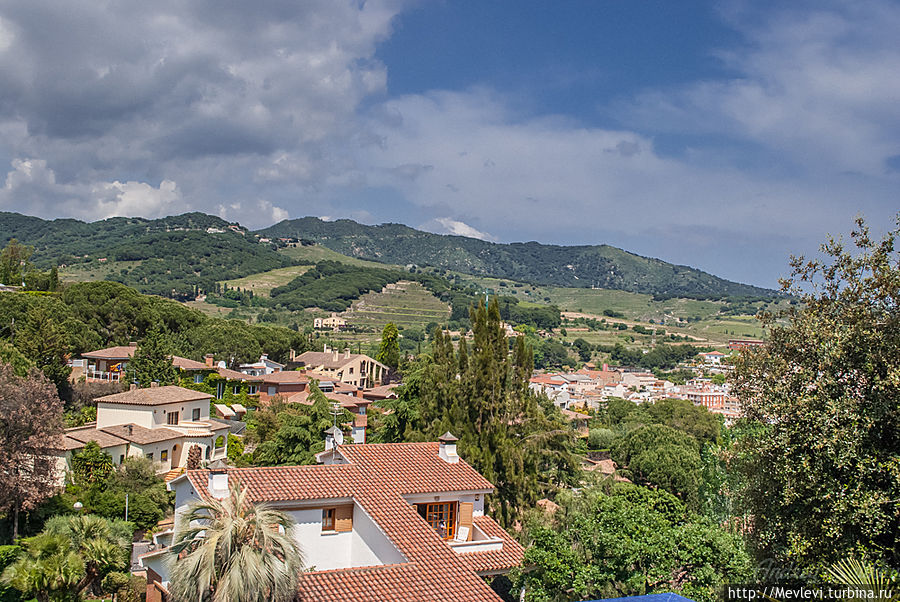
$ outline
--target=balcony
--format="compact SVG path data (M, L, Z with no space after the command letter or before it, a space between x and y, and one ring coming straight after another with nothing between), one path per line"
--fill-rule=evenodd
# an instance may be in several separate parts
M123 374L119 372L101 371L93 369L93 367L89 367L85 374L85 380L88 382L120 382Z
M490 537L483 532L478 526L473 524L472 529L472 541L466 541L448 540L447 543L454 551L460 554L501 550L503 546L503 540L499 538Z

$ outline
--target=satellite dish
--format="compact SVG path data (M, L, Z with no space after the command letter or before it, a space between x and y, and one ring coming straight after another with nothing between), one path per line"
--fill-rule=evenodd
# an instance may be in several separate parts
M337 429L335 429L334 438L336 446L337 445L343 445L343 434L341 430Z

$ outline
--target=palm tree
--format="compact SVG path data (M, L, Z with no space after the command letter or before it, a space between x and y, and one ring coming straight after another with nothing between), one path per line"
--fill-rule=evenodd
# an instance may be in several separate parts
M253 504L248 501L247 489L236 484L231 487L229 496L224 499L192 502L179 518L172 545L169 549L170 583L169 590L174 600L188 602L206 601L211 602L285 602L296 599L299 573L304 563L294 535L295 523L289 515L262 504Z
M102 577L111 572L127 570L132 526L124 521L110 520L95 515L73 516L57 516L48 520L41 534L23 541L24 554L4 571L0 581L28 595L34 596L41 602L51 600L78 600L84 592L96 589Z

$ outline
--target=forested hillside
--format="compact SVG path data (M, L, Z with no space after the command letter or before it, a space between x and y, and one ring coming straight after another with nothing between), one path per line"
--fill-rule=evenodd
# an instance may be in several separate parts
M396 264L426 265L476 275L487 275L540 284L573 287L597 287L652 294L658 297L720 298L725 297L772 297L778 295L774 291L728 281L698 270L636 255L608 245L576 246L545 245L536 242L500 244L467 237L439 235L421 231L399 224L365 225L349 220L325 221L308 216L302 219L286 220L258 232L262 236L313 241L345 255Z
M35 249L32 260L36 267L69 266L82 266L88 269L103 265L111 268L105 279L126 284L148 294L156 294L179 299L193 299L198 293L214 291L218 281L234 278L293 264L290 258L276 252L274 246L259 243L255 237L229 230L229 223L217 217L199 213L191 213L154 220L139 218L115 218L89 223L68 219L47 220L5 212L0 214L0 240L4 245L12 238Z

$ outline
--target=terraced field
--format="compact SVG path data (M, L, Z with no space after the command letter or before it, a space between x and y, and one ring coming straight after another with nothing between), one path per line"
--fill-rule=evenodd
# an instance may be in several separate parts
M291 266L258 273L238 279L223 282L231 288L239 288L243 290L252 290L254 294L268 297L271 290L276 287L284 285L309 270L311 266Z
M429 322L446 322L450 314L450 307L438 299L418 283L405 281L387 286L379 293L372 292L363 296L341 315L353 326L373 328L380 332L386 323L392 322L398 326L423 330Z

